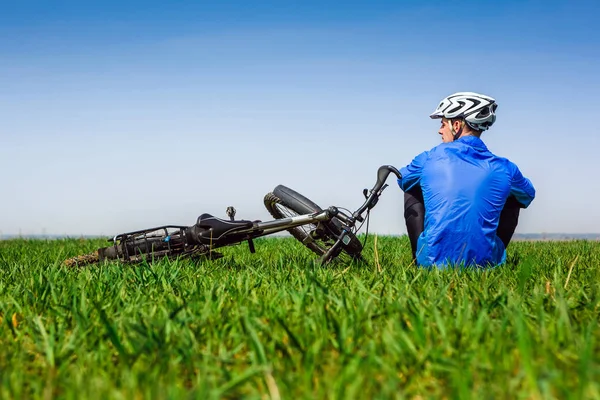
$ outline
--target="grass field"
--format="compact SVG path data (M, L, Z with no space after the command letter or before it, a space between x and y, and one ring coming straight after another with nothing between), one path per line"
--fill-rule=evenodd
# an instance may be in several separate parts
M517 398L547 398L600 399L600 242L517 242L511 245L508 265L491 271L425 271L412 266L407 238L378 237L376 264L372 236L365 251L367 265L316 267L314 255L291 239L264 239L256 242L257 254L251 255L245 246L226 249L224 259L201 262L163 260L151 265L126 266L116 263L70 270L59 265L64 258L94 250L102 240L0 241L0 397L5 398L268 398Z

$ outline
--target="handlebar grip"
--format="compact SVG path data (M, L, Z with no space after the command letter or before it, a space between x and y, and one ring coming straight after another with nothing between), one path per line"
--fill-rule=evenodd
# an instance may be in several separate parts
M375 187L373 188L373 192L379 191L382 187L390 173L394 173L398 179L401 179L401 175L399 171L394 167L390 165L384 165L379 168L377 174L377 181Z

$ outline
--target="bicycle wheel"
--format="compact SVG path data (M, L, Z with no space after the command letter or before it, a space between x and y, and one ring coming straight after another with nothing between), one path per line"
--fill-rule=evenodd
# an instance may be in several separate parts
M287 218L322 211L318 205L309 199L295 191L283 185L278 185L273 192L266 194L264 200L265 206L271 215L277 219ZM336 217L331 220L319 223L302 225L288 230L291 235L316 254L320 256L324 255L337 239L342 232L342 223ZM362 244L353 233L349 233L350 240L347 245L342 245L341 250L353 259L361 259Z
M163 238L159 237L155 237L145 240L129 240L119 243L115 246L113 245L101 248L91 253L73 257L63 261L63 265L69 267L84 266L92 264L96 264L104 260L119 260L127 262L134 262L141 261L150 257L153 255L160 256L166 246L163 242Z
M157 260L166 257L171 259L175 258L196 257L203 256L208 259L214 259L222 257L220 253L213 251L210 253L204 245L189 245L183 235L181 230L164 233L161 227L160 230L151 229L146 231L135 232L131 234L127 234L115 244L99 249L93 253L77 256L64 261L63 264L68 267L83 266L100 262L104 260L117 260L127 263L134 264L139 262ZM152 236L148 236L148 232L152 233Z

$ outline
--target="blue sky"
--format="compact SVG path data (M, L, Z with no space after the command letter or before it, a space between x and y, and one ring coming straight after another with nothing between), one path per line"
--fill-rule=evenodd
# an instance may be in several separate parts
M166 223L191 224L203 211L223 216L226 207L234 204L241 219L268 219L261 197L279 183L289 185L324 206L334 204L354 209L362 203L361 188L373 186L377 167L382 164L405 165L417 154L439 144L438 124L427 117L441 98L456 91L477 91L495 97L499 103L497 124L482 137L491 150L514 161L537 188L537 198L521 217L517 232L600 232L600 214L596 206L600 186L595 176L600 169L597 112L600 101L600 32L594 19L600 14L600 4L590 1L487 1L255 2L160 2L0 1L0 166L3 170L0 227L3 234L112 234ZM404 234L401 191L390 178L391 185L372 214L371 230L382 233Z

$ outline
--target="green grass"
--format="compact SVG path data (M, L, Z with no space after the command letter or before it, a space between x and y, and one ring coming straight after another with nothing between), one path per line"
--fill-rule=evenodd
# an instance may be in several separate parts
M283 398L557 398L600 399L600 243L583 241L565 242L518 242L511 245L508 265L491 271L423 270L412 266L407 238L378 237L379 271L374 259L372 236L365 252L368 264L320 268L313 263L317 258L292 239L264 239L256 242L257 254L250 254L245 246L225 249L225 259L195 263L185 260L128 266L113 262L74 270L60 266L62 259L95 249L102 241L65 240L47 241L15 240L0 242L0 397L5 398Z

